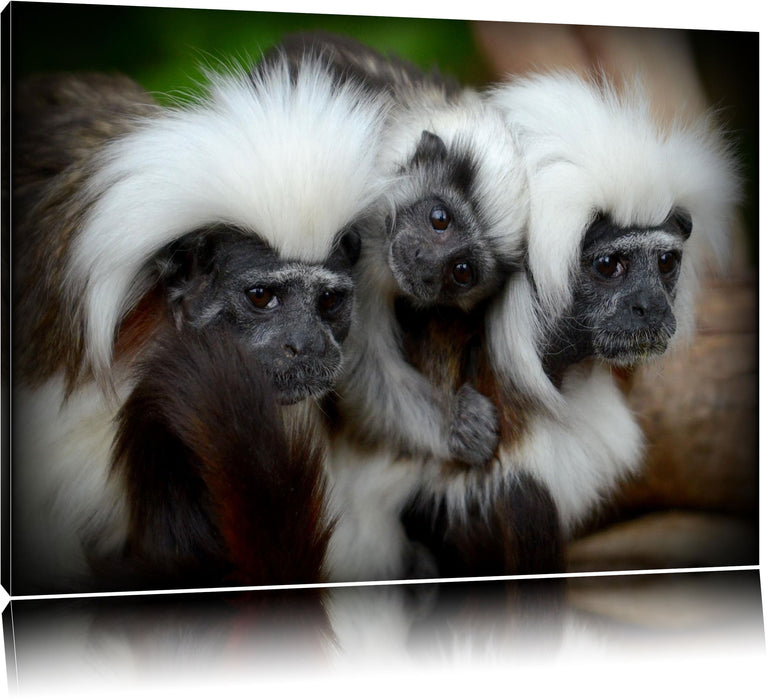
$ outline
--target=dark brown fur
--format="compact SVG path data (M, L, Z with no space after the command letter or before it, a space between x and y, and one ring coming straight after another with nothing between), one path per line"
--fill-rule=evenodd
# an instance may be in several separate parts
M288 435L268 380L234 335L213 326L202 332L185 327L180 333L171 328L162 333L154 349L139 366L139 382L121 411L115 454L115 467L121 473L130 497L131 527L128 557L132 569L148 571L151 583L175 585L218 585L222 583L249 585L320 582L329 529L325 524L322 454L313 430L303 428L296 434Z
M126 77L91 74L71 75L64 74L30 78L17 84L13 98L13 236L15 328L14 332L17 369L24 380L32 385L63 369L71 389L90 370L84 366L83 315L80 295L64 295L64 276L73 243L93 202L86 197L84 187L95 167L95 158L105 143L132 130L138 119L155 114L159 108L141 87Z
M451 513L444 498L439 500L421 493L404 511L402 520L410 539L422 543L433 555L441 577L518 575L561 572L564 568L564 546L557 509L547 489L527 473L522 473L517 479L501 484L484 511L474 498L464 517Z

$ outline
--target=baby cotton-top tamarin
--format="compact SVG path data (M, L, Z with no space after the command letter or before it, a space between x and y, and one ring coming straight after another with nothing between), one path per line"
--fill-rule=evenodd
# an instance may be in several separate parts
M310 55L323 58L344 79L357 81L374 94L387 95L392 103L381 145L381 165L392 182L384 197L361 224L362 255L356 270L356 326L348 341L349 362L338 390L337 408L343 429L365 444L389 445L398 454L454 460L467 464L485 464L497 446L499 429L493 406L468 384L461 385L452 400L405 360L395 304L405 302L421 308L448 307L474 312L502 287L510 272L521 264L527 212L525 178L517 145L498 111L486 104L477 93L439 75L423 72L409 62L385 56L349 38L319 32L287 37L265 61L273 61L275 55L287 57L293 62Z

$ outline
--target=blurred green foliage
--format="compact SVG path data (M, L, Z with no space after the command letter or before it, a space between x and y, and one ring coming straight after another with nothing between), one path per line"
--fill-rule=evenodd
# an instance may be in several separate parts
M322 29L350 35L382 51L398 54L426 68L436 67L474 85L486 80L487 72L474 44L469 24L462 20L417 19L166 8L15 3L11 6L13 30L13 64L16 77L39 71L64 70L92 70L125 72L151 91L191 90L200 80L199 67L237 60L249 63L288 33L300 30Z

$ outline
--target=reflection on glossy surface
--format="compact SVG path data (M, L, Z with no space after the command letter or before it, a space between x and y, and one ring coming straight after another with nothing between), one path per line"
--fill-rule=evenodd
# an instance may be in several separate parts
M718 654L725 658L760 656L764 647L759 575L757 571L730 572L351 587L324 589L13 601L3 614L9 686L21 696L161 688L168 685L217 689L224 683L253 684L337 678L337 672L402 672L415 669L442 671L485 664L494 672L599 659L694 658Z

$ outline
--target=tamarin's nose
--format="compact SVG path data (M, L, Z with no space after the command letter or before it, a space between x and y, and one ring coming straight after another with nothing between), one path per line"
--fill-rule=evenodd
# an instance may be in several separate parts
M326 354L326 341L322 333L299 333L288 336L282 344L282 350L287 359L292 359L305 354L311 355L322 356Z

